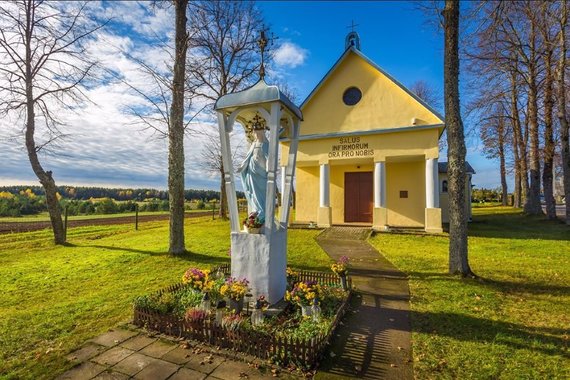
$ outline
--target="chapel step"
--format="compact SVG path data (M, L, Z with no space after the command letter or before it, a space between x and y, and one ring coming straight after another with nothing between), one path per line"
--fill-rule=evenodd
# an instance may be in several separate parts
M333 226L326 229L317 237L320 239L343 240L361 240L363 241L367 239L371 233L371 227L342 226Z

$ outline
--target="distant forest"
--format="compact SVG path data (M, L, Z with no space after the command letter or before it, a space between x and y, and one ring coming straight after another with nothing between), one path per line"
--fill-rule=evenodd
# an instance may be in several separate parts
M134 189L128 188L114 188L92 187L58 186L58 192L63 198L79 200L88 200L91 198L111 198L118 201L126 201L130 200L137 201L142 201L146 199L151 199L168 200L168 192L164 190L159 190L147 188L138 188ZM209 190L201 190L189 189L184 191L186 200L197 200L210 201L214 199L219 201L220 195L219 191ZM45 195L43 187L37 186L13 185L15 186L0 186L0 192L7 192L15 195L30 188L34 194L41 196ZM245 198L243 192L238 192L238 198Z

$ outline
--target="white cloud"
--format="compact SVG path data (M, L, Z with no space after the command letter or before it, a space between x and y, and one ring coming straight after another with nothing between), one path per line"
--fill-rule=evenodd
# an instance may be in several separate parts
M134 59L141 60L163 72L170 57L160 48L172 30L171 9L159 9L151 13L146 3L110 2L105 10L100 3L89 8L92 13L104 17L114 16L113 25L99 31L88 42L86 48L88 54L97 58L101 66L114 72L121 80L103 75L108 79L81 89L92 102L86 102L75 108L76 113L57 107L58 117L65 125L60 130L69 137L59 144L54 155L42 154L40 158L45 169L53 171L57 184L121 186L146 186L165 189L167 182L167 168L168 142L163 139L156 139L151 132L134 123L135 117L124 111L130 107L144 107L146 103L142 97L131 90L123 81L142 89L148 89L151 83ZM0 118L0 172L0 184L24 184L37 183L25 151L23 137L20 133L23 121L14 115L13 119L6 117ZM186 173L186 186L190 188L215 188L219 186L219 179L210 177L197 167L195 154L189 153L201 147L192 137L187 137L184 142L187 148ZM154 36L164 39L158 45ZM44 130L39 123L38 136ZM51 102L50 107L57 106Z
M274 60L277 65L285 67L294 68L303 64L308 54L308 50L305 49L291 42L284 42L277 48L274 54Z

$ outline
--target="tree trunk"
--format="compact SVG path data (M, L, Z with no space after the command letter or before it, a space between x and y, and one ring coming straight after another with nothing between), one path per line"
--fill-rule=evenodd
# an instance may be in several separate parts
M528 191L528 172L526 146L526 138L523 138L523 134L518 105L518 87L516 75L516 66L511 72L511 108L513 132L513 137L517 146L518 158L515 164L518 168L520 187L520 195L517 207L520 208L525 201ZM516 65L516 60L514 64Z
M519 153L518 146L518 142L516 136L514 126L513 129L513 137L512 142L513 146L514 166L513 164L515 177L514 180L514 187L513 208L521 208L522 204L521 195L521 169Z
M220 187L220 200L219 217L224 220L228 219L227 212L227 204L226 189L224 177L225 177L225 172L223 164L221 164L220 169L220 176L221 180Z
M537 102L538 92L536 60L536 47L535 24L531 22L530 31L530 58L528 68L528 117L530 144L529 161L530 159L530 183L528 195L525 201L524 208L525 213L531 215L539 215L543 213L540 201L540 165L539 142L538 113L538 106Z
M506 177L505 151L504 142L505 133L504 122L504 118L500 116L498 127L498 151L500 163L500 171L502 194L501 199L503 207L508 205L508 189Z
M552 61L552 48L548 46L544 61L546 70L544 96L544 166L542 175L543 189L546 208L546 214L549 219L556 219L556 209L554 196L553 175L555 149L553 135L553 90Z
M450 224L449 231L449 273L454 274L460 274L464 276L472 275L468 260L468 247L466 203L466 173L465 160L466 150L464 138L464 131L460 112L459 89L459 57L458 48L459 26L459 0L446 0L443 12L444 20L445 45L444 54L444 74L445 112L448 148L449 204L450 208L449 213Z
M37 153L37 149L34 136L35 130L35 102L33 94L32 52L31 44L33 23L33 5L27 2L26 7L26 31L25 35L26 63L26 126L25 137L28 156L32 169L44 188L46 197L46 202L54 237L55 244L65 244L65 238L64 228L57 196L57 188L51 171L45 171L40 162Z
M562 158L563 182L565 201L565 212L564 219L566 224L570 225L570 155L569 132L566 98L565 71L567 67L566 59L567 49L566 43L567 11L567 4L564 0L561 5L562 11L560 22L559 42L560 50L560 56L557 69L558 73L558 107L557 113L560 125L561 154Z
M170 114L169 135L169 175L168 179L169 197L170 219L169 224L170 228L169 253L173 255L179 255L185 253L184 230L184 121L184 89L187 41L186 22L187 24L186 11L189 0L175 0L175 54L174 71L172 87L172 100Z

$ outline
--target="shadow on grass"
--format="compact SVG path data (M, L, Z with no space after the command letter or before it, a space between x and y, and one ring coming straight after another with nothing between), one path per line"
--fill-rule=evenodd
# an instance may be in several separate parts
M550 355L558 355L563 357L570 358L567 348L567 342L563 337L551 336L567 334L566 330L557 328L539 327L529 328L523 325L507 322L479 318L462 314L439 312L424 312L412 311L412 331L433 335L445 336L456 340L478 342L493 345L501 344L516 349L521 349L541 352Z
M224 258L213 256L208 255L200 253L189 251L182 255L173 255L171 256L168 252L160 251L145 250L129 248L111 246L99 245L86 245L85 247L109 250L116 251L121 251L140 254L143 254L151 256L169 256L187 261L196 262L206 264L220 264L227 263L228 260L224 260Z
M514 294L519 293L542 294L556 294L554 293L566 294L570 294L570 286L563 286L538 283L531 283L523 281L518 282L489 279L481 277L474 278L476 279L464 278L460 280L463 282L469 284L469 283L505 293L509 293ZM457 281L460 277L438 272L416 272L412 271L408 273L410 278L425 281L440 281L444 280L453 281Z
M475 215L468 228L470 237L504 238L511 239L532 239L553 240L570 241L570 228L559 220L549 220L542 216L529 216L525 215L518 210L512 210L482 215ZM449 226L447 224L444 229L448 230Z

